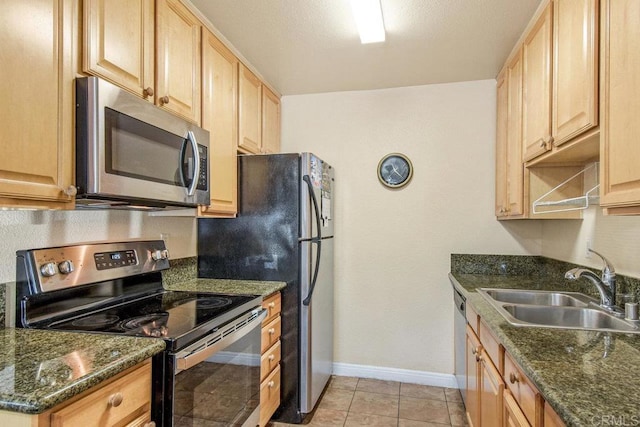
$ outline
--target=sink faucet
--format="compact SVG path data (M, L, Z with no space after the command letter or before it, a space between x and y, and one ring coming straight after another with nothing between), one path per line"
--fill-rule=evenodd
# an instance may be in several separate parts
M568 271L564 274L566 279L575 280L584 277L597 287L600 294L600 306L609 311L619 312L621 310L615 307L616 297L616 277L614 269L610 262L602 255L591 249L587 249L601 258L604 262L604 266L600 278L596 274L589 270L580 268L575 268Z

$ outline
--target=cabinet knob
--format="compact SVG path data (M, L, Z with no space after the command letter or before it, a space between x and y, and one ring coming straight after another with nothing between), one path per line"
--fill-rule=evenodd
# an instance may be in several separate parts
M270 360L268 361L273 361L275 358L276 357L272 354L273 355L269 355L268 359Z
M268 304L269 308L274 308L276 304L274 303L276 302L271 302Z
M168 96L164 96L159 99L161 105L164 105L169 103L170 102L170 98Z
M269 334L271 335L275 334L275 328L270 328L268 331Z
M273 388L275 386L275 382L272 380L273 381L269 381L268 386L269 388Z
M64 194L70 197L74 197L77 193L77 189L75 186L71 185L69 186L63 190Z
M511 372L509 376L509 380L511 384L514 384L519 381L518 376L513 372Z
M482 359L483 358L479 355L475 355L477 356L475 358L476 362L480 362Z
M145 424L144 427L156 427L156 423L153 421L150 422Z
M473 355L477 355L479 350L477 347L472 349L472 353Z
M154 95L154 90L152 89L154 88L148 87L143 90L143 94L145 98Z
M541 148L545 148L546 147L546 143L544 140L540 142L540 146Z
M122 393L118 392L109 397L108 402L109 406L114 407L118 407L123 401L123 397Z

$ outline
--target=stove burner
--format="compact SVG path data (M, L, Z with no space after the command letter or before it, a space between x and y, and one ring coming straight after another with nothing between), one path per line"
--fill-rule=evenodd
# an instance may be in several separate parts
M196 302L196 309L200 310L204 310L215 309L226 306L232 304L232 300L230 298L218 297L206 297L202 298L198 298Z
M148 336L157 337L167 336L168 330L166 324L170 313L162 312L160 313L155 313L131 318L122 322L120 326L126 330L138 330Z
M111 325L115 323L121 319L117 315L109 314L96 314L90 316L78 319L73 321L71 325L83 328L100 328Z

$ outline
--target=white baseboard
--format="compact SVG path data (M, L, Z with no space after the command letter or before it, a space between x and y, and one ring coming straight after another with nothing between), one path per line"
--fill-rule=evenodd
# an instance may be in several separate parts
M344 363L333 363L333 374L340 376L347 376L385 380L441 387L458 388L454 374L445 374L422 371L383 367L360 365Z

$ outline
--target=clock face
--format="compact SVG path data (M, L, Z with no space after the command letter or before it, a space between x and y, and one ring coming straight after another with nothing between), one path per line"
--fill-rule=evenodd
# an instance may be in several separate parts
M380 181L385 185L392 188L398 188L407 184L410 180L412 176L412 165L409 159L403 155L398 153L394 153L386 156L381 160L378 166L378 176Z

